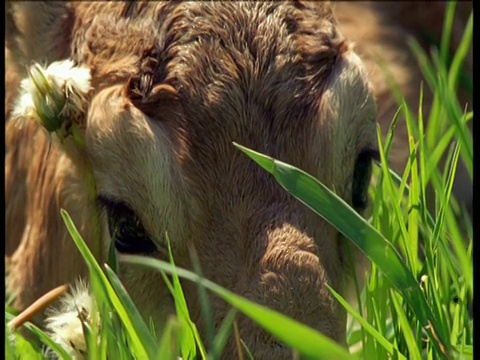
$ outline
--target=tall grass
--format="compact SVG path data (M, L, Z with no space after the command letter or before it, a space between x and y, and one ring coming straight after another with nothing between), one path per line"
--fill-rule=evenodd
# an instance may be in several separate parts
M391 147L397 116L393 120L385 139L378 133L381 161L374 169L374 181L369 189L372 202L371 218L364 220L341 199L314 178L294 167L237 145L239 151L243 151L273 176L290 193L337 228L353 246L357 247L370 259L371 266L363 288L357 288L358 305L353 307L331 288L333 294L350 315L347 337L349 351L343 349L321 334L272 310L243 298L203 278L199 274L175 267L173 256L168 263L136 256L113 257L107 266L98 264L76 230L68 215L62 212L66 225L89 267L91 290L95 297L99 316L92 314L93 320L84 322L89 358L98 359L169 359L218 358L229 336L235 338L238 352L230 358L250 358L249 351L235 330L235 317L238 312L245 314L292 349L292 353L305 358L420 359L473 358L473 319L471 311L473 295L472 225L468 215L451 195L458 162L463 161L471 178L473 171L472 135L466 124L474 117L472 112L465 113L456 95L463 60L472 37L473 17L468 22L463 39L451 62L447 62L450 21L455 5L449 5L445 31L438 50L427 56L415 42L410 43L435 99L428 115L421 109L409 109L399 96L399 114L403 114L407 124L410 156L403 173L398 175L389 168L387 159ZM177 315L169 318L161 335L142 318L114 271L117 260L152 268L162 273L175 301ZM200 294L210 291L223 299L233 307L217 333L211 329L207 340L200 338L196 327L190 318L180 280L197 282ZM42 358L42 350L17 332L10 335L6 326L5 349L7 358ZM26 328L37 336L42 343L61 358L70 359L69 355L33 324L25 324ZM11 310L6 306L6 321L13 318ZM446 158L446 166L441 165L441 158ZM208 319L208 303L204 309Z

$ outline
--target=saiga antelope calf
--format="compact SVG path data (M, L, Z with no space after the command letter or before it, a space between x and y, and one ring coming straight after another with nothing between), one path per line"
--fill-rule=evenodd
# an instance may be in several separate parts
M246 297L284 313L320 331L344 345L346 313L333 299L326 284L343 294L354 267L348 260L345 241L335 229L296 201L232 145L233 141L297 166L318 178L361 212L365 210L372 154L376 154L376 105L365 67L339 28L329 2L286 2L249 2L215 3L193 2L77 2L23 2L6 4L6 219L7 289L16 295L15 306L23 308L56 285L72 282L87 271L63 224L58 210L66 208L91 248L98 231L103 240L97 255L104 261L112 233L120 234L113 239L120 253L140 253L165 260L165 231L171 239L176 263L182 267L191 268L189 248L196 248L205 277ZM20 84L32 59L48 67L53 74L56 66L86 75L73 84L87 85L74 116L63 116L63 122L77 128L85 144L80 147L71 135L60 141L26 116L28 88ZM158 332L174 305L160 275L140 268L121 266L119 275L145 317L153 319ZM239 319L240 334L257 358L290 358L290 352L244 317ZM183 284L191 315L202 330L197 292L194 284ZM217 299L211 299L217 326L228 310L228 306ZM93 181L97 198L88 196ZM363 169L361 178L354 178L355 169ZM97 208L101 208L101 219L96 218Z

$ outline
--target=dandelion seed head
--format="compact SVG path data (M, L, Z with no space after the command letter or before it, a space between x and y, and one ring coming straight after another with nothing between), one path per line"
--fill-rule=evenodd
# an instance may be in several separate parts
M29 76L21 82L20 91L20 95L14 106L13 115L19 118L31 118L39 122L49 131L58 131L66 121L74 121L82 116L86 109L87 105L87 96L91 88L91 80L90 69L83 67L76 67L71 59L51 63L46 69L35 62L28 70Z
M92 297L89 291L86 281L79 280L69 293L63 296L60 300L58 307L52 307L48 309L46 313L47 317L45 321L47 331L51 337L53 341L61 346L75 359L83 359L87 349L86 342L83 330L82 322L79 315L84 314L83 318L89 323L92 314L96 311Z

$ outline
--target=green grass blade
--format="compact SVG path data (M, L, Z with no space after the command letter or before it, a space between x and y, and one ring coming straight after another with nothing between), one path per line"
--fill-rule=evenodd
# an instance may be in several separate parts
M145 266L172 274L176 273L180 277L195 282L202 282L205 287L249 317L259 325L277 338L283 343L299 352L303 357L311 359L352 359L352 356L343 348L327 337L316 331L282 314L237 295L230 291L194 273L181 268L177 268L168 263L155 259L145 257L130 255L120 255L119 260L127 263Z
M449 75L444 64L442 64L437 51L432 51L432 58L437 70L439 86L436 92L439 96L442 102L443 107L446 112L448 121L454 126L458 140L461 144L463 149L462 154L465 160L470 176L472 175L472 167L469 165L473 164L473 144L472 135L468 127L464 126L466 113L464 109L461 107L455 92L455 90L449 89L447 83L447 78Z
M5 325L5 358L8 359L12 359L17 357L14 345L11 340L15 335L11 334L9 334L9 330L6 322Z
M392 146L395 134L396 126L400 115L402 111L402 107L399 107L395 113L393 118L390 124L385 138L385 142L384 151L387 156L387 158Z
M253 355L248 347L242 339L241 341L241 345L243 346L243 350L245 351L247 358L247 360L254 360L254 359Z
M231 332L235 318L236 314L236 310L231 308L225 317L214 340L213 344L212 349L208 358L210 360L220 359L220 356L224 347L227 342Z
M412 271L416 274L420 268L418 255L419 241L418 236L420 216L421 200L420 191L421 193L420 177L418 169L419 153L418 143L415 143L414 138L413 129L415 125L412 117L406 115L406 119L408 135L409 148L412 155L410 159L410 189L408 195L408 217L407 221L408 227L408 233L407 237L408 241L407 250L409 257ZM422 103L420 102L420 108Z
M5 359L9 360L10 359L17 359L21 358L31 360L42 360L43 358L40 350L37 345L29 341L22 336L16 336L15 345L16 350L16 354L23 354L19 357L10 355L10 357L6 354Z
M472 44L473 34L473 11L469 17L462 39L455 53L451 64L449 73L448 78L448 87L452 92L456 92L457 84L462 66Z
M235 145L266 170L270 169L272 174L282 187L315 212L321 216L357 245L364 254L382 270L395 288L402 294L409 305L414 311L422 325L429 328L429 334L433 339L437 338L445 348L449 351L451 347L446 335L441 331L441 327L437 324L437 320L427 303L414 276L404 263L395 248L382 235L340 198L316 179L303 171L292 166L236 144Z
M120 280L116 274L109 266L105 264L105 273L110 283L130 317L133 325L134 325L139 337L145 342L148 342L151 348L156 348L155 341L141 315L130 296L127 292Z
M450 1L447 3L447 7L445 15L442 35L441 40L440 48L441 52L442 60L445 64L449 62L450 43L453 23L454 22L455 8L456 3L454 1Z
M172 316L173 317L169 317L165 326L160 343L157 355L155 359L175 360L178 359L181 352L180 350L179 339L181 327L182 326L179 322L177 318Z
M154 355L155 347L147 338L144 344L138 333L134 323L131 320L127 311L123 305L91 252L81 237L67 212L62 209L61 214L64 221L71 236L86 262L90 272L90 280L93 286L95 283L104 290L106 297L104 298L111 302L116 311L120 317L130 337L130 341L129 343L137 357L143 359L147 359Z
M441 200L440 210L438 215L436 224L434 230L433 236L434 242L437 242L440 235L440 232L443 227L443 225L446 209L448 206L453 187L454 176L458 162L460 151L460 147L458 142L455 146L453 157L452 161L448 169L448 174L447 185L444 193Z
M332 294L337 300L359 323L390 355L398 360L406 359L406 357L402 354L378 331L371 325L356 311L353 308L341 295L337 293L334 289L327 285Z
M23 326L50 349L58 355L60 359L69 360L72 358L70 356L63 347L56 343L42 330L35 325L27 321ZM6 313L6 320L9 321L13 319L13 315Z
M417 342L414 336L414 333L410 327L410 323L408 319L397 298L398 295L392 292L391 297L392 303L394 306L398 324L402 330L409 353L409 359L414 360L420 360L422 359Z
M398 192L395 187L390 172L386 156L381 145L381 133L379 125L377 128L377 138L380 145L379 150L381 160L380 165L384 175L383 181L387 190L388 197L394 201L391 201L393 209L394 222L399 228L399 234L401 238L401 243L403 250L407 257L408 263L411 267L414 262L408 249L408 234L403 213L401 207L402 196L396 195L399 193L403 193L407 187L407 183L415 153L414 150L409 153L409 161L407 162L405 170L400 182ZM405 111L406 117L409 118L410 111ZM404 103L404 108L407 106Z
M181 340L182 356L185 358L195 358L197 355L197 345L200 352L200 356L204 359L206 358L206 352L195 324L191 320L186 300L184 296L180 280L177 274L173 273L172 275L174 296L175 300L176 313L184 331L182 331L182 342ZM175 265L168 235L166 235L166 240L168 248L169 258L171 264L175 269Z
M201 306L202 313L203 319L205 326L205 331L207 342L207 347L214 347L215 328L212 309L211 308L210 300L209 300L206 289L202 285L202 283L198 283L197 285L199 301ZM200 262L195 248L193 246L189 249L190 251L190 257L194 272L202 276L203 276L201 269Z

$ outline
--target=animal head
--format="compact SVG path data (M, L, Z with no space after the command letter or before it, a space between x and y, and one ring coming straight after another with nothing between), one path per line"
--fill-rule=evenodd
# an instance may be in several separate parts
M85 160L94 177L99 204L104 209L105 247L113 239L120 253L139 253L166 260L166 232L170 240L177 265L191 268L190 249L195 248L204 276L252 300L266 305L319 330L339 342L344 342L345 315L328 290L327 284L341 292L352 269L346 251L346 240L331 226L284 191L275 180L234 147L235 142L303 169L331 188L360 212L365 211L371 152L376 148L375 104L363 65L347 40L340 34L328 2L232 2L228 3L184 2L86 2L64 4L32 3L33 12L11 11L19 18L37 15L36 26L16 20L19 35L11 39L12 62L71 60L76 67L89 69L91 88L85 100L85 109L76 121L84 139L84 149L78 153L65 146L77 164ZM174 306L160 275L137 267L121 265L118 273L146 318L151 316L158 329ZM286 350L244 318L239 319L241 335L257 356L283 357ZM202 328L196 285L185 283L184 288L193 317ZM218 299L211 298L215 321L219 324L229 307Z

